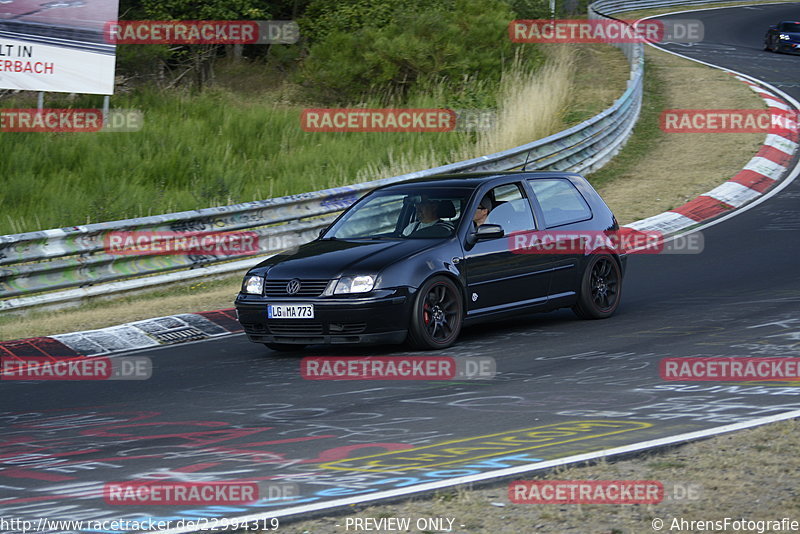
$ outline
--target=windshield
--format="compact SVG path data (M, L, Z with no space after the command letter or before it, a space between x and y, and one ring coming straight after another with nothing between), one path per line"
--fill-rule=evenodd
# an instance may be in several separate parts
M787 32L793 32L800 33L800 23L794 22L785 22L780 25L780 31Z
M378 239L382 238L391 239L445 238L454 235L472 188L416 187L407 186L400 189L393 188L374 192L348 210L342 218L324 234L323 239Z

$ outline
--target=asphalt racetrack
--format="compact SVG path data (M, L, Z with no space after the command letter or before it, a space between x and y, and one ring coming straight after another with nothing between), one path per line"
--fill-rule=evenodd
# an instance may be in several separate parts
M243 335L142 351L154 364L152 379L143 381L7 382L0 383L0 518L88 520L151 518L171 521L271 514L284 517L290 508L303 513L382 492L404 492L501 469L533 467L546 461L704 430L800 410L800 388L791 383L667 382L659 376L659 362L666 357L719 356L800 356L800 183L794 181L773 197L722 222L703 229L706 250L697 255L643 255L630 257L619 313L605 321L581 321L567 310L466 329L456 346L436 356L494 357L498 375L492 380L428 381L310 381L300 376L300 357L311 355L355 356L412 354L399 347L313 349L301 354L280 354L248 342ZM705 41L691 45L666 45L667 49L759 78L800 100L800 57L764 52L761 45L765 28L783 19L800 18L800 3L701 11L676 17L701 19L705 24ZM104 483L155 479L178 482L259 481L297 490L288 500L268 499L246 505L113 505L103 499Z

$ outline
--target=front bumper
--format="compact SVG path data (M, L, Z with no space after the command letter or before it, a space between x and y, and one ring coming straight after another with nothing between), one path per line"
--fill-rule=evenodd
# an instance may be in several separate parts
M295 344L359 344L402 343L406 338L410 312L411 294L405 289L375 291L362 297L277 298L239 294L235 302L238 318L250 341L257 343ZM314 319L268 319L267 308L268 304L287 304L314 304Z
M783 41L779 41L777 44L777 51L784 53L796 54L800 54L800 43L791 42Z

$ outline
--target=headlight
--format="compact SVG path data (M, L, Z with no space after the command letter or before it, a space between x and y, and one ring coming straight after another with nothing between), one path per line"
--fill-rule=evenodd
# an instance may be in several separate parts
M790 40L790 36L786 34L780 34L779 37L782 40Z
M264 282L264 278L261 276L252 275L250 276L246 276L243 282L242 289L244 293L249 294L255 294L259 295L263 294Z
M335 289L334 294L339 294L362 293L371 291L373 289L375 281L373 276L367 275L361 275L363 276L342 277L338 282Z

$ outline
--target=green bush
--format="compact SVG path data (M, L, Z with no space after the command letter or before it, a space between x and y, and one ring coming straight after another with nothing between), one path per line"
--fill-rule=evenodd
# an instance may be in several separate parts
M303 36L311 42L317 42L324 39L331 34L351 33L366 27L381 27L397 22L399 16L404 13L415 13L427 10L453 9L454 0L357 0L346 2L339 0L314 0L307 7L303 15L298 21Z
M314 98L324 102L342 104L358 102L366 91L380 94L388 91L403 98L408 97L418 86L441 81L460 89L465 79L480 79L489 91L495 88L504 66L510 63L520 46L510 42L507 33L508 24L516 17L508 4L499 0L455 0L451 2L434 3L413 11L395 11L389 14L376 8L371 11L382 13L374 22L358 19L352 10L340 10L326 17L335 21L336 31L330 31L311 46L301 72L301 80ZM536 47L526 44L524 50L530 59L537 60ZM351 31L345 31L349 26L363 26Z

